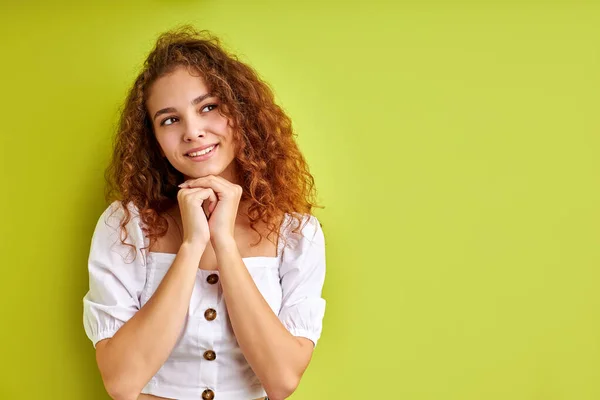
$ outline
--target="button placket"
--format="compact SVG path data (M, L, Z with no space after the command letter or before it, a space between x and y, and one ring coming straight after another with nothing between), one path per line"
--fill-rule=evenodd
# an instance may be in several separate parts
M207 400L214 399L218 373L217 369L219 364L215 362L217 355L217 349L215 349L215 340L221 336L221 321L219 307L219 300L221 296L221 291L218 272L201 270L200 283L199 289L203 292L202 296L203 300L200 306L198 324L198 334L206 339L200 342L198 350L204 356L200 362L200 382L205 388L202 394L202 399Z

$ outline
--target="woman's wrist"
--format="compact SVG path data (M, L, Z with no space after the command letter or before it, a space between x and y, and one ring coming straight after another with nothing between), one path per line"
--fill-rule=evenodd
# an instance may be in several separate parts
M228 253L232 251L238 251L237 244L233 236L227 236L223 237L211 237L211 243L215 253L225 252Z
M186 255L200 259L206 247L206 243L199 242L189 241L184 240L180 246L178 254L182 253Z

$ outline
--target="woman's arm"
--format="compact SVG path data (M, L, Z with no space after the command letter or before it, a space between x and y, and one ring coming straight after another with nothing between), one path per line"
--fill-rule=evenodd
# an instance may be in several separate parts
M283 325L274 313L257 288L240 255L235 241L232 239L226 243L213 245L216 253L226 305L236 338L247 361L263 385L269 398L273 400L281 400L287 398L296 388L311 359L314 345L309 339L293 336Z
M246 359L266 390L268 397L273 400L282 400L289 396L296 388L309 362L315 345L311 340L293 336L274 313L257 288L242 259L235 240L235 224L238 213L238 207L243 191L242 187L219 176L209 175L184 182L180 187L203 188L212 188L218 199L216 206L208 221L210 230L210 239L217 258L221 278L221 283L228 312L237 341Z
M165 362L174 347L183 327L197 272L199 262L205 247L183 242L169 270L148 302L109 339L104 339L96 344L96 359L105 387L112 398L116 400L135 400L143 388Z

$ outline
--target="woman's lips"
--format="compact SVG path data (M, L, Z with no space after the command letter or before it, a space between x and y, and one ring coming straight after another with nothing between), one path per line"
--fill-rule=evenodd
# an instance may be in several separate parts
M189 156L185 156L189 159L194 162L201 162L206 160L212 157L214 153L218 150L218 144L216 144L212 150L209 153L194 157Z

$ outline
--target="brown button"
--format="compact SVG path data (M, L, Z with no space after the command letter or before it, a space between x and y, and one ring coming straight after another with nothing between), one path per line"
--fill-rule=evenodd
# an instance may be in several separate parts
M219 279L219 276L216 274L210 274L207 278L207 282L212 285L217 283Z
M208 350L204 352L204 358L207 360L211 361L215 360L216 356L216 354L215 352L211 350Z
M211 321L215 319L217 315L217 313L215 309L210 308L205 311L204 315L206 319L206 320Z
M213 400L214 398L214 393L212 390L208 389L207 389L203 391L202 395L202 399L205 400Z

